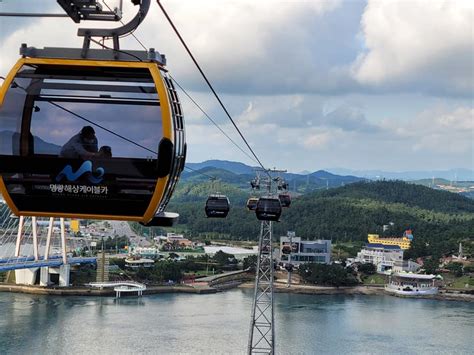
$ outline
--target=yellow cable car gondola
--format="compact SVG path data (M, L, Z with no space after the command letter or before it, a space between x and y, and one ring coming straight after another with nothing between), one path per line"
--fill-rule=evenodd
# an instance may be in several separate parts
M175 88L164 67L164 57L159 55L152 59L145 57L101 50L89 50L87 59L81 59L81 55L72 55L72 50L47 49L43 50L22 46L23 57L13 67L0 89L0 190L6 202L16 215L124 220L155 224L167 224L163 213L184 167L185 157L185 140L183 116Z

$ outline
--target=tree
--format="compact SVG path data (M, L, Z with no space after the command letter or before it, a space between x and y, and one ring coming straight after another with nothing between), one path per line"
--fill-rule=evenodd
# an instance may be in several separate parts
M430 259L425 259L424 262L423 267L426 273L428 274L432 274L436 273L439 267L439 258L435 257L431 257Z
M243 259L243 270L248 269L253 272L256 270L257 263L258 257L257 255L251 255Z
M366 275L372 275L376 273L376 269L377 270L375 265L371 263L366 263L358 266L358 271Z
M463 265L460 263L452 262L447 265L446 264L446 269L450 270L456 277L461 277L463 274Z
M331 286L350 286L355 285L358 283L355 277L350 272L340 265L334 264L330 265L322 264L311 263L300 265L299 270L299 274L306 282L313 283L320 285Z
M222 266L230 264L234 264L237 263L237 260L236 260L234 255L226 253L220 250L218 251L217 251L213 257L213 260Z

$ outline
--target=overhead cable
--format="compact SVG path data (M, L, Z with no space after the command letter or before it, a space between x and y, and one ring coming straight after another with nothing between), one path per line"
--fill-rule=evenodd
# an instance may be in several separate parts
M210 89L213 93L222 108L242 139L245 143L252 154L261 167L266 171L267 170L262 163L252 148L243 134L240 130L215 90L205 74L197 61L184 40L168 14L159 0L156 0L160 8L170 24L177 36L189 55Z

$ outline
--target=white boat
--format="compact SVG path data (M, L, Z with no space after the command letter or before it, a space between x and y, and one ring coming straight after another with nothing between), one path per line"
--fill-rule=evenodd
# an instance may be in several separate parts
M408 273L394 273L389 276L388 284L385 285L385 291L391 293L398 295L411 296L434 295L438 293L438 288L435 283L439 276L433 275L428 275Z

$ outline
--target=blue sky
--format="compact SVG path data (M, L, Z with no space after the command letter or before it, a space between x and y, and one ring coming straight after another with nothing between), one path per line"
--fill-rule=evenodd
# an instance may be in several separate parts
M474 117L473 98L474 76L474 11L472 2L461 0L335 1L223 0L162 0L163 3L231 113L265 164L296 171L338 167L354 169L381 169L393 171L462 168L474 168ZM170 72L233 138L237 137L157 7L153 1L149 15L136 34L147 47L153 47L167 56ZM0 18L0 75L4 76L16 59L20 42L36 46L80 46L82 41L75 36L78 26L69 19L22 19ZM226 159L252 163L247 157L229 143L223 135L205 119L202 113L181 95L187 120L188 161L195 162L210 159ZM0 4L0 11L26 11L61 12L55 0L42 0L43 8L34 0L3 0ZM122 42L122 48L139 49L138 43L131 36ZM133 7L126 1L125 18L135 15ZM106 0L112 6L116 1Z

